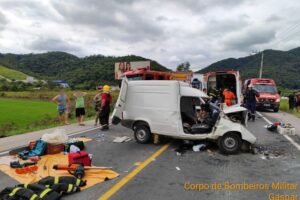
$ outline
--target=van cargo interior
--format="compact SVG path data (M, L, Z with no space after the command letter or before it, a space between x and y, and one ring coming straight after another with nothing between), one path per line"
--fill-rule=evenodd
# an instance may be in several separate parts
M236 96L236 88L237 82L236 84L236 79L235 75L231 74L215 74L217 75L213 75L209 76L207 84L208 92L209 94L211 89L216 87L219 91L221 88L222 92L225 88L231 89L232 93L233 91Z

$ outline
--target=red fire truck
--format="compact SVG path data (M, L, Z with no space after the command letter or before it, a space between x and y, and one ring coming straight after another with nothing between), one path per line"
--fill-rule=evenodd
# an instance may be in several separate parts
M126 76L128 80L177 80L189 83L190 85L193 72L169 72L153 71L148 68L139 68L139 69L127 71L123 73L123 76Z
M245 91L248 87L251 84L255 90L259 93L259 97L257 99L257 104L256 104L258 108L264 108L273 109L274 112L278 112L280 104L280 91L277 90L276 84L274 80L273 79L263 78L251 78L253 79L249 79L245 80L243 87L243 91Z
M170 80L171 73L170 72L166 72L154 71L150 70L147 68L140 68L138 69L124 72L123 75L124 76L126 76L128 80Z

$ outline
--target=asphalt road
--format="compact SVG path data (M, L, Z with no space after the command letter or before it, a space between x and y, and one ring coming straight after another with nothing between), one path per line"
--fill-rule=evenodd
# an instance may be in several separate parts
M89 199L96 199L110 196L110 199L142 199L146 200L169 199L175 200L180 199L231 199L235 200L244 199L269 199L273 194L288 195L297 194L300 200L300 151L285 138L281 135L267 131L263 126L268 123L261 117L254 122L249 122L249 130L253 132L258 139L258 146L261 152L255 155L250 153L245 152L235 155L228 156L220 154L217 148L210 147L209 151L195 152L189 149L179 157L175 150L180 144L178 141L170 140L170 146L165 149L165 144L156 145L152 144L143 145L137 144L134 140L124 143L111 143L116 136L125 136L133 137L132 131L119 126L112 126L110 131L103 133L105 134L104 141L93 140L87 144L87 151L93 154L93 164L101 166L112 166L120 175L118 178L99 184L91 188L64 198L76 200ZM224 182L235 183L254 183L271 185L273 183L281 182L298 183L297 190L275 190L269 189L243 190L234 190L224 189ZM4 174L0 172L0 188L17 183ZM95 139L99 131L92 131L87 133L81 134ZM213 183L221 183L222 189L215 190L211 188ZM299 136L290 136L294 141L300 144L300 140ZM192 190L196 183L200 190ZM149 162L144 162L147 158Z

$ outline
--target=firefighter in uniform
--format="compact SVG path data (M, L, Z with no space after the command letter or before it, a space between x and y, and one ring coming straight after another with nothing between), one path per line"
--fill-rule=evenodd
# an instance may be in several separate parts
M256 97L259 97L259 93L254 89L253 90L253 86L254 85L250 84L244 95L244 104L245 104L247 109L250 111L249 116L249 120L252 119L252 121L255 121L256 104Z
M112 100L112 97L110 91L110 87L108 85L104 85L102 89L103 89L103 91L101 95L101 101L100 118L101 130L108 130L109 128L109 122L110 104Z
M228 106L232 106L233 102L236 98L235 94L230 90L226 88L223 92L224 99L224 103Z
M214 88L210 88L209 90L209 94L208 94L211 98L211 102L217 105L218 105L219 101L220 103L219 98L219 92L216 88L215 86Z

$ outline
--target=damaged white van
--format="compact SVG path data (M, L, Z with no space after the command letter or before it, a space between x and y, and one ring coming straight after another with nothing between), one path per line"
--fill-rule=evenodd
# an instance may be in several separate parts
M121 88L118 99L116 103L112 118L112 123L117 124L121 122L122 125L133 130L135 139L139 143L148 143L152 138L152 133L181 139L192 140L212 140L217 141L219 148L224 153L231 154L238 153L243 143L249 144L253 144L256 140L255 136L246 129L247 121L247 111L244 107L235 106L229 107L222 111L217 107L210 103L208 115L210 119L208 124L198 124L196 119L195 108L205 103L204 99L208 98L206 94L196 89L192 88L187 84L179 81L130 81L123 79Z

